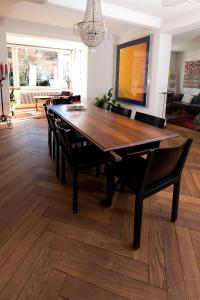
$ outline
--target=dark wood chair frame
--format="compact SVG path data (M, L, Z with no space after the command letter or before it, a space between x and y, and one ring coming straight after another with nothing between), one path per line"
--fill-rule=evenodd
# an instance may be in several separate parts
M55 121L56 121L60 128L62 128L66 130L70 130L73 142L74 147L84 146L84 143L88 144L88 140L83 137L85 136L78 135L78 133L74 130L72 129L70 125L64 122L64 127L61 125L63 125L63 121L58 118L57 119L51 111L49 111L47 112L51 128L52 128L53 136L53 159L56 160L56 174L58 178L60 174L60 145L61 147L60 141L58 135L57 126L56 128ZM62 171L62 176L61 176L63 184L65 183L65 177ZM61 158L61 164L63 164L65 163L62 157Z
M45 114L47 119L48 125L48 140L49 154L51 158L52 156L52 139L53 129L49 118L48 111L46 103L44 104L43 105L45 112ZM54 151L54 155L55 157L55 153Z
M60 98L52 99L51 102L53 105L67 105L72 104L72 102L69 98L71 97L68 96L67 98L61 99Z
M147 124L163 129L164 129L165 125L165 119L160 118L156 116L151 115L140 112L136 112L135 116L135 120L146 123ZM154 141L156 142L145 143L147 144L131 147L130 147L126 149L119 150L117 153L118 155L122 156L122 158L126 157L127 154L139 152L151 149L159 148L160 146L160 141ZM121 184L121 191L124 192L125 190L125 184L122 179Z
M141 121L150 125L152 125L162 129L165 127L165 119L155 116L147 114L140 112L136 112L135 116L135 120Z
M109 111L111 107L111 104L104 102L102 103L100 103L97 105L98 107Z
M143 154L147 154L145 169L141 181L138 186L133 192L135 195L135 206L134 229L133 248L137 250L140 246L141 234L142 218L143 204L143 200L156 193L162 190L171 185L174 185L173 194L171 217L171 221L175 222L177 219L179 199L181 176L192 142L192 139L188 139L184 144L171 148L165 148L155 149L134 154L127 154L127 161L131 160L135 156Z
M136 112L135 116L135 120L140 121L153 126L157 127L161 129L164 129L165 125L165 119L155 116L147 114L140 112ZM156 142L152 142L136 147L138 148L133 148L134 152L142 151L150 149L159 148L160 146L160 141L154 141ZM128 150L129 154L131 152L131 148L129 148Z
M113 182L114 178L112 173L113 169L114 158L110 155L105 153L105 157L101 159L97 159L89 162L85 162L81 165L78 165L75 158L73 154L73 149L72 145L70 141L70 136L71 130L67 130L60 127L58 122L55 122L62 151L62 177L65 177L65 160L70 168L72 173L73 187L73 197L72 201L73 213L78 213L78 175L80 171L103 164L106 166L107 181L106 186L107 184L106 195L106 202L105 200L106 205L110 206L111 204L113 192ZM92 144L82 147L83 149L87 147L92 150L95 146ZM78 149L81 150L81 147ZM92 151L91 154L92 156Z
M129 118L131 117L132 111L131 109L127 109L120 106L112 106L111 108L111 112L116 113Z

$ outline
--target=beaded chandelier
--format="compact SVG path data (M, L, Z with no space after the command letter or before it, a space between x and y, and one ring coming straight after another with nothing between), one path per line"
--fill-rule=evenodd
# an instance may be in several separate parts
M96 48L103 40L107 31L107 27L104 21L103 22L100 0L87 0L87 4L86 9L84 20L74 25L74 32L75 34L80 36L82 42L90 48Z

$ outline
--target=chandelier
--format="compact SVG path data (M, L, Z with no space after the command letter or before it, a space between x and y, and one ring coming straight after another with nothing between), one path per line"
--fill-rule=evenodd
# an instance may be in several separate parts
M79 35L82 41L82 42L90 48L96 48L103 40L107 31L107 27L104 21L103 22L100 0L87 0L87 4L86 9L84 20L74 25L74 34Z

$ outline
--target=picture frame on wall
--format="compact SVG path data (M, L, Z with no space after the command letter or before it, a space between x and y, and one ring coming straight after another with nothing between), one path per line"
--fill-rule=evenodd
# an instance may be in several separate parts
M148 90L148 83L150 64L150 57L151 35L146 37L129 42L121 44L117 46L117 54L116 77L116 84L115 97L117 101L123 102L128 104L132 104L142 106L147 106Z

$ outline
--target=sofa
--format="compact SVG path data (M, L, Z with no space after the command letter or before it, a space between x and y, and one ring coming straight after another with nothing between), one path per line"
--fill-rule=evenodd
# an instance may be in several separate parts
M167 109L168 113L172 113L178 110L182 111L180 112L186 111L191 114L195 114L193 115L200 113L200 94L197 95L192 98L191 102L184 102L184 94L173 94L172 96L168 98L167 105Z

